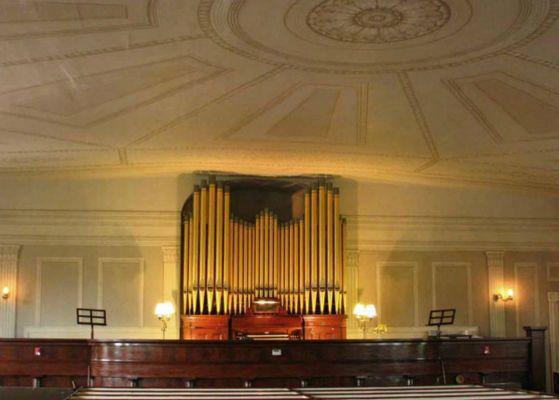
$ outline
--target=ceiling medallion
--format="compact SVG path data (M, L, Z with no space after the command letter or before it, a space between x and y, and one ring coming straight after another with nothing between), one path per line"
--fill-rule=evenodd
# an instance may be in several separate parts
M553 0L289 0L273 0L274 7L270 7L271 0L199 0L198 21L202 30L218 45L241 56L272 65L322 73L365 74L428 70L454 67L496 56L511 49L525 45L541 36L559 20L559 0Z
M327 0L311 10L307 18L307 24L313 31L328 38L347 42L366 43L387 43L413 39L434 32L447 23L450 17L450 8L441 0Z

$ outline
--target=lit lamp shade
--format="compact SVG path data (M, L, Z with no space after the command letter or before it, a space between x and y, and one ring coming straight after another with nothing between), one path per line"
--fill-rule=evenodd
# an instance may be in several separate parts
M366 305L359 303L357 304L356 304L353 310L353 314L357 317L363 318L367 318L371 319L377 316L376 307L372 304L368 304Z
M169 318L175 313L175 309L174 305L170 302L166 302L162 303L157 303L155 309L155 315L159 318Z

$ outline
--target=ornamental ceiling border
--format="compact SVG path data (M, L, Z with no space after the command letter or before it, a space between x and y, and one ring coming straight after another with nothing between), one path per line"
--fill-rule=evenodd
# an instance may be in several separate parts
M107 114L83 123L72 122L76 115L58 115L51 112L33 109L17 104L10 106L0 106L0 115L4 115L50 123L71 128L86 129L90 128L151 105L181 92L210 81L233 71L232 69L213 64L189 54L170 58L166 58L142 64L136 64L99 72L77 76L73 79L79 80L91 78L111 73L115 73L137 68L169 62L182 60L197 63L208 69L199 68L194 71L201 73L200 77L165 90L161 93L149 96L149 98L118 108ZM180 77L175 76L161 80L155 84L137 89L129 93L119 95L109 101L115 101L130 97L134 98L135 94L151 90L161 85L179 80ZM32 86L1 92L0 97L15 93L27 92L67 82L67 78L51 81ZM82 113L102 105L102 104L88 107L74 114Z
M545 33L559 17L559 2L551 1L545 2L534 2L530 0L520 0L520 12L513 24L505 31L490 41L474 48L439 58L426 58L409 62L397 63L397 62L373 64L344 63L340 62L318 61L299 56L287 54L268 47L247 35L238 22L239 12L247 0L232 0L226 14L226 20L235 36L256 50L280 58L276 60L270 57L253 54L250 50L246 50L231 44L221 37L211 20L211 11L218 0L201 0L198 9L198 21L203 32L217 45L238 55L258 61L273 65L287 65L295 69L314 72L322 72L340 74L371 74L393 72L431 70L463 65L486 59L525 45ZM503 39L515 33L521 28L528 17L547 5L549 6L546 14L542 21L532 32L508 45L494 51L455 62L447 59L454 58L481 51L497 44ZM448 60L430 65L418 65L416 64L440 60ZM333 68L353 68L349 70L333 69ZM281 58L287 62L280 62Z
M490 139L497 145L520 143L528 143L558 140L559 136L556 132L552 133L535 135L531 137L512 139L503 136L500 131L481 108L464 92L461 83L467 83L471 80L486 76L501 75L517 81L525 83L538 89L559 97L559 92L547 86L526 79L501 70L494 70L490 71L482 72L476 74L463 76L450 79L441 79L441 82L447 89L479 123L485 131Z
M5 41L42 38L56 36L66 36L86 34L125 31L136 29L152 29L159 28L160 26L157 10L159 0L147 0L145 7L145 22L138 22L111 26L78 28L72 29L55 30L40 32L29 32L18 34L0 35L0 41ZM68 3L77 5L86 3L75 3ZM43 21L46 22L54 22L52 21Z

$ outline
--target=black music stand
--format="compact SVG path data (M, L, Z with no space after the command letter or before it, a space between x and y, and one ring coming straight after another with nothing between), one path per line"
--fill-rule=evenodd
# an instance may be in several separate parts
M76 308L77 324L80 325L89 325L91 328L91 339L94 340L94 326L106 326L106 310L102 309Z
M437 333L436 337L439 338L441 335L440 327L443 325L453 325L455 320L456 309L439 309L437 310L431 310L429 316L429 320L427 326L437 326Z

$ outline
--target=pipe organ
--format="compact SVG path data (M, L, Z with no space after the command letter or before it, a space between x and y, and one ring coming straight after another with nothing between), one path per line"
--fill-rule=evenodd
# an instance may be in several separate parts
M182 309L186 319L192 324L199 320L207 322L214 319L224 326L223 318L253 314L252 306L255 301L265 299L277 301L286 315L334 316L335 321L344 320L346 304L346 294L343 276L345 221L340 214L340 191L322 179L309 185L297 194L302 199L303 207L297 216L282 220L275 212L268 208L261 210L251 219L242 219L234 215L231 210L234 193L230 184L216 181L215 177L210 177L209 182L204 180L196 186L183 216L182 267Z

